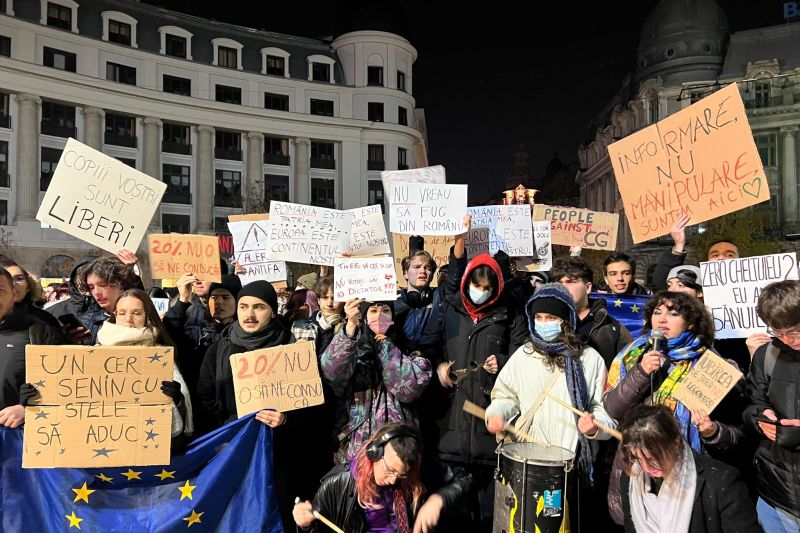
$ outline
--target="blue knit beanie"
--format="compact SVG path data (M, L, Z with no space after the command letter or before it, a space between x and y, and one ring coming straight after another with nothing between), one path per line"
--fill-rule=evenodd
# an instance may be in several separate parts
M577 315L572 297L568 290L560 283L548 283L541 286L529 300L526 305L526 313L530 326L534 323L535 314L545 312L561 318L568 322L572 331L575 331L577 324Z

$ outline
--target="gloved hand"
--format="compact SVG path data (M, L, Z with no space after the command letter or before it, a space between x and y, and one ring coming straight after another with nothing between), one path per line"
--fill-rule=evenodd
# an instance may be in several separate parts
M161 391L166 395L171 398L176 406L180 405L183 401L184 398L181 389L180 383L173 381L162 381L161 386Z
M32 400L33 400L39 396L39 392L34 385L29 383L25 383L20 386L19 396L21 405L26 406L30 405Z

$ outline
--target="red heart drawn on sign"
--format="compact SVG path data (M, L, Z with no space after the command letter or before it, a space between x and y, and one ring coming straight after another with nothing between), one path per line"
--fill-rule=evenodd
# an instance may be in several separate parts
M760 198L760 191L762 183L761 177L757 177L750 182L744 183L742 186L742 191L747 194L752 196L755 198ZM756 187L756 192L754 193L748 190L748 186Z

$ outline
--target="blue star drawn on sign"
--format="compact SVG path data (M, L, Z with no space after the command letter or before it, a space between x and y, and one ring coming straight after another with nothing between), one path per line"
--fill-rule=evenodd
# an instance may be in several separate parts
M156 437L159 435L152 431L148 431L146 432L147 436L146 440L155 440L155 436Z
M48 413L44 411L39 411L41 412L37 413L35 419L41 419L39 418L47 419Z
M150 418L145 421L146 425L153 425L155 421L154 419Z
M163 356L158 354L155 354L148 358L152 364L153 362L160 361Z
M100 449L93 449L96 455L92 457L96 457L103 455L101 456L109 457L109 453L117 450L113 449L102 448Z
M40 380L37 382L33 384L37 387L45 387L45 382L44 380Z

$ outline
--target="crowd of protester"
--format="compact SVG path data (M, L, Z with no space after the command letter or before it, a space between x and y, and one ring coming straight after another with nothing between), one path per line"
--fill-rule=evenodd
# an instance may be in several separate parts
M137 273L137 256L127 250L75 266L67 283L42 288L30 273L9 258L0 263L0 424L14 429L24 423L25 408L39 393L25 378L26 344L76 344L114 346L174 346L175 375L160 388L173 402L172 450L180 454L194 439L237 419L230 355L307 340L315 345L326 400L322 405L288 412L260 411L254 418L273 429L273 476L284 529L324 530L313 511L319 511L347 531L490 531L496 513L495 490L498 443L514 440L511 429L574 453L574 484L568 495L571 529L675 532L800 531L800 281L783 281L765 288L758 299L758 315L769 329L748 339L716 340L696 266L685 264L684 218L673 227L674 248L662 254L645 284L636 283L636 259L620 251L607 256L600 279L579 255L556 257L549 273L517 271L505 253L467 258L464 233L455 238L448 265L438 265L416 237L401 265L406 284L394 302L334 301L331 270L300 276L292 287L277 289L264 280L241 285L236 265L215 284L185 273L172 290L146 289ZM671 394L699 359L711 352L738 366L745 376L712 412L688 408ZM603 298L588 298L596 288L615 294L653 294L645 306L645 325L638 339L610 315ZM708 261L740 257L742 251L731 240L719 240L708 249ZM170 297L169 310L160 317L150 298ZM485 410L484 420L462 410L466 400ZM654 345L650 332L662 331L664 342ZM621 444L612 438L614 427L623 431Z

